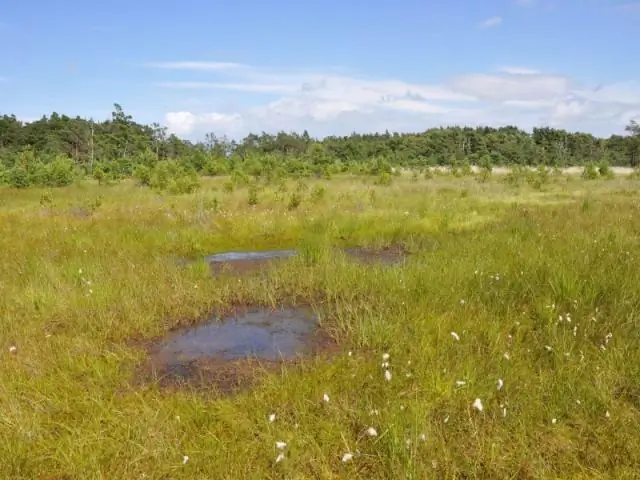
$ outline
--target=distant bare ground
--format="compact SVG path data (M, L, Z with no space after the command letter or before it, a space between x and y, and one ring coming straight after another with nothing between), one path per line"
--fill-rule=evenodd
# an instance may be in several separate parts
M630 167L611 167L611 168L615 175L629 175L634 172L634 169ZM579 175L583 172L583 167L575 166L559 169L565 174L575 175ZM509 173L511 169L508 167L504 167L493 167L492 173L497 174L505 174ZM433 169L443 172L449 171L449 167L441 166L433 167ZM474 172L480 172L480 167L476 166L471 167ZM532 170L535 170L535 167L528 167Z

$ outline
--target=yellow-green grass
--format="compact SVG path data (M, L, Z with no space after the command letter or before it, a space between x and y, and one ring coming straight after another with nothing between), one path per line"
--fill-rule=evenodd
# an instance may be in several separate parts
M0 478L131 479L368 478L636 478L640 469L640 355L637 324L639 313L640 182L621 178L594 181L554 178L540 189L508 186L501 181L445 177L414 181L404 175L387 188L354 176L306 183L298 209L286 208L298 182L260 188L257 205L249 207L247 188L224 192L224 179L206 181L198 194L165 197L129 183L106 187L89 183L58 190L0 190ZM310 303L326 313L324 325L340 343L341 351L329 361L312 358L276 373L265 371L256 387L231 398L199 389L171 391L133 381L146 356L140 344L233 303L272 305ZM263 275L213 277L200 257L220 251L300 247L302 255ZM333 246L384 246L402 243L412 254L400 268L361 264L334 253ZM277 464L275 441L286 441L285 459ZM390 382L385 380L382 354L389 353ZM472 407L477 397L483 402L483 412ZM341 462L347 451L355 455L350 462ZM368 427L377 429L375 438L365 434Z

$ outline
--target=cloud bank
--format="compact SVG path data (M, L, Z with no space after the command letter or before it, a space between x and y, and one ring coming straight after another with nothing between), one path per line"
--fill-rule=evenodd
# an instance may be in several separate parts
M207 131L240 139L249 132L308 131L314 136L347 135L352 132L399 131L422 131L430 127L446 125L516 125L527 130L538 125L594 132L599 135L622 133L629 120L640 116L640 82L636 81L590 86L564 75L546 72L523 66L501 66L484 73L470 73L449 77L436 84L407 82L400 79L367 77L337 70L314 71L260 67L228 62L180 61L148 64L147 67L171 72L173 79L179 71L185 79L156 82L155 87L183 93L185 100L179 108L165 113L165 122L170 131L188 138L202 138Z

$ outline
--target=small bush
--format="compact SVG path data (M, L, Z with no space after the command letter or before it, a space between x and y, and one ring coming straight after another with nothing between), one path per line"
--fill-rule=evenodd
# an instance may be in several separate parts
M386 172L383 172L377 177L374 183L377 185L384 186L388 186L392 184L392 175Z
M324 198L325 194L325 189L322 185L318 185L312 190L311 197L311 198L314 203L318 203L319 202Z
M248 203L250 206L254 206L258 204L259 203L258 196L258 190L255 184L253 184L249 187L248 192Z
M187 194L192 193L198 189L200 185L197 172L191 167L185 166L173 160L164 160L157 163L151 171L150 182L151 188L160 191L165 191L174 194Z
M601 162L598 168L598 172L600 176L607 179L611 179L614 178L614 173L611 167L608 162L604 161L602 162Z
M135 178L137 184L141 186L151 186L151 170L148 166L144 165L137 165L134 170L133 174L134 180Z
M590 162L585 165L581 177L586 180L594 180L598 178L599 173L594 164Z
M298 208L300 206L301 202L301 195L295 192L290 195L290 196L288 204L288 209L290 210L294 210Z

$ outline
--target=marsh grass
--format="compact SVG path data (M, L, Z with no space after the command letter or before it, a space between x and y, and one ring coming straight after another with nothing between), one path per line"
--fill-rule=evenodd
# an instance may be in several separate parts
M544 191L514 178L506 183L448 175L425 180L395 176L391 185L366 185L351 178L281 183L261 189L258 204L248 205L248 189L238 180L205 180L199 192L178 196L159 194L127 182L114 186L84 184L53 190L0 190L0 360L0 470L3 478L235 478L635 478L640 466L640 438L635 431L640 418L640 351L638 347L640 203L637 181L616 179L591 181L548 178ZM214 310L234 303L273 305L285 303L311 304L326 313L322 325L340 341L341 351L329 361L311 358L277 373L265 372L257 388L234 397L217 398L197 390L168 391L131 381L146 355L141 345L177 326L192 324ZM301 254L263 275L213 276L200 257L220 250L300 248ZM400 244L414 253L403 266L366 265L335 252L334 245L380 247ZM275 441L286 441L285 459L276 464ZM293 192L301 200L293 210L286 192ZM74 215L74 208L93 206L89 215ZM477 397L483 402L482 413L471 407ZM382 368L382 354L389 353L388 367ZM374 438L365 433L371 426L378 432ZM349 462L340 461L347 452L354 454ZM197 260L184 265L177 258Z

